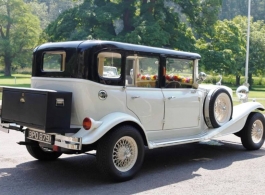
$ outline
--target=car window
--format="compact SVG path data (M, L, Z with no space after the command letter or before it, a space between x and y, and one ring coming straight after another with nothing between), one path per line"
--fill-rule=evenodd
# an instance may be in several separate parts
M98 73L100 77L107 78L120 78L121 64L121 54L113 52L102 52L100 53L99 53L97 58L98 60Z
M168 88L184 88L191 87L193 82L193 60L181 59L171 58L167 58L166 60L166 64L165 87Z
M125 73L126 71L126 86L139 87L146 87L153 88L157 87L158 81L159 60L159 58L155 57L142 56L138 55L134 55L132 56L127 56L126 61L126 68Z
M55 52L45 52L43 56L43 64L42 71L45 72L60 72L64 71L65 65L65 56L66 56L65 52L57 51L53 51Z

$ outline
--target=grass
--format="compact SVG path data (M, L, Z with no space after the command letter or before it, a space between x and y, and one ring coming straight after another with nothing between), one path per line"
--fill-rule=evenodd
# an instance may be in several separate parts
M0 74L0 86L7 86L24 87L30 87L31 79L31 75L21 74L14 74L10 77L6 77Z
M31 83L31 75L25 74L14 74L10 77L6 77L2 74L0 74L0 86L5 86L22 87L30 87ZM0 101L2 98L2 94L0 91Z

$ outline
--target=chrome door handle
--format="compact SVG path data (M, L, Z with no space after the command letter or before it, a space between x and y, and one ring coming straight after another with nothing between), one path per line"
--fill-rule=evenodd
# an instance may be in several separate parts
M174 96L168 97L169 101L171 99L175 99L177 97Z
M131 98L133 99L140 98L140 96L132 96Z

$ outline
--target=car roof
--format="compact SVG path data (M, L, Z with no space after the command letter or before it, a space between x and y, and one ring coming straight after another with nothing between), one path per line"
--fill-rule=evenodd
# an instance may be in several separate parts
M146 46L120 42L111 41L97 40L88 40L84 41L70 41L64 42L46 43L35 49L40 50L45 50L59 48L75 48L81 50L87 50L91 48L104 49L108 48L109 49L114 49L137 52L144 52L149 53L158 54L186 59L200 59L201 57L199 54L190 52L179 51L171 49L162 48Z

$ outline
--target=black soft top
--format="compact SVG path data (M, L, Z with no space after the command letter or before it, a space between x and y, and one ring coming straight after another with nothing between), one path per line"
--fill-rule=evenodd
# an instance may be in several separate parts
M105 48L112 49L125 50L137 52L146 52L156 54L160 54L168 56L174 56L178 58L187 59L200 59L201 57L199 54L195 53L188 52L178 51L171 49L169 49L154 47L126 43L110 41L90 40L86 40L88 41L71 41L65 42L47 43L43 44L34 50L53 50L57 48L62 48L60 49L66 48L70 49L70 48L74 49L75 48L82 51L88 50L94 48Z

